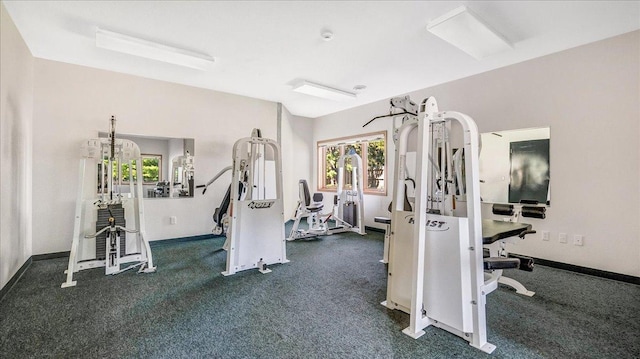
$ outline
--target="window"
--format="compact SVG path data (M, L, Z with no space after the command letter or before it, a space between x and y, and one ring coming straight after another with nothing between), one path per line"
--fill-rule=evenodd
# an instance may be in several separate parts
M160 175L162 166L162 155L152 154L142 154L143 176L143 183L148 184L154 184L162 180L162 176Z
M142 154L143 178L143 184L155 184L162 180L161 172L162 164L162 155L156 154ZM129 168L129 162L121 164L121 174L123 182L129 181L129 176L133 174L134 180L137 175L136 164L134 161L131 170ZM114 161L113 166L113 177L114 181L117 181L118 174L117 165ZM98 165L98 186L100 189L100 178L101 166ZM108 159L103 159L105 166L108 165ZM108 174L105 174L105 181L108 177Z
M321 141L318 142L318 171L319 175L318 182L318 191L335 191L338 185L337 180L337 165L339 157L354 150L362 159L363 169L364 193L371 194L379 194L386 195L386 132L378 132L358 136ZM344 184L345 188L351 188L351 163L345 163Z

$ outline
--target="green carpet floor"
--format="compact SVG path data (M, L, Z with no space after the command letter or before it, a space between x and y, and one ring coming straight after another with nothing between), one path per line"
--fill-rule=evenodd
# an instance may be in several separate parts
M347 234L287 243L289 264L270 266L274 272L264 275L252 269L226 278L219 273L225 269L226 251L215 251L224 243L222 238L153 245L153 254L159 270L152 274L136 274L135 270L115 276L105 276L102 268L77 273L78 286L61 290L67 258L35 261L0 304L0 358L277 358L640 358L640 286L538 266L533 273L514 271L508 273L537 293L534 297L524 297L502 286L487 297L488 339L498 347L490 356L471 347L462 339L436 328L428 328L424 336L414 341L400 331L408 325L409 315L382 307L379 303L386 298L386 266L378 262L382 255L382 234L374 232L366 236Z

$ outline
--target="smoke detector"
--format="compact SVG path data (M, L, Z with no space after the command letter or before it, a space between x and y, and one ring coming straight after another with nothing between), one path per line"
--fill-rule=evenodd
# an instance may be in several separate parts
M333 36L333 32L332 32L328 30L324 30L323 32L322 30L321 36L322 40L326 41L327 42L332 40Z

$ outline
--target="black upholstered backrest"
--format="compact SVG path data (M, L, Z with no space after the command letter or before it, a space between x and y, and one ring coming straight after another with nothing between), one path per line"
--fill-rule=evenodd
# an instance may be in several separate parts
M305 206L309 206L311 203L311 198L307 182L305 179L301 179L300 181L299 179L299 200L304 203Z
M225 214L227 214L228 209L230 204L232 184L230 184L220 205L214 212L214 222L219 225L222 223L222 219ZM238 198L240 199L245 185L241 182L239 184L239 189Z
M214 222L219 225L222 223L222 219L223 215L227 213L230 202L231 196L231 191L232 185L229 185L220 207L217 208L214 214Z

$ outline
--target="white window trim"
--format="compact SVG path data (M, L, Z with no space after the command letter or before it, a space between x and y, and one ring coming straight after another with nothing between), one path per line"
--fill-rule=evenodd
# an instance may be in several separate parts
M361 144L361 148L363 165L363 179L365 187L368 182L368 173L367 146L363 145L369 142L382 139L385 143L385 152L384 156L385 160L383 172L384 174L384 190L364 189L365 194L386 196L388 189L388 150L387 131L376 132L332 139L319 141L317 143L317 153L318 159L317 163L318 169L317 190L320 192L336 192L337 188L329 188L324 186L325 180L324 176L326 172L325 169L326 162L325 148L332 146L340 146L340 155L344 154L344 145Z

